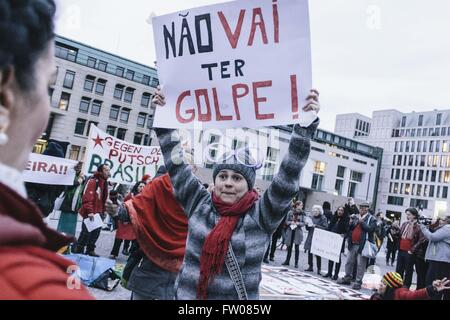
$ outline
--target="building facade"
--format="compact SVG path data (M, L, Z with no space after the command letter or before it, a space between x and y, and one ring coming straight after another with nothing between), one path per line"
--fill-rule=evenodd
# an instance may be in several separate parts
M350 114L342 114L336 116L335 127L335 132L341 135L352 139L354 138L368 136L370 133L371 119L363 115L356 113L352 113Z
M158 84L157 71L155 69L62 37L57 36L55 40L55 53L58 72L56 81L49 90L51 102L51 113L47 129L35 147L35 152L42 152L49 140L58 141L66 150L66 157L76 160L83 160L90 124L94 123L101 129L114 136L133 143L147 145L151 142L149 132L153 122L154 109L151 104L152 97Z
M408 207L416 207L424 216L433 217L447 210L449 204L448 189L450 178L450 110L423 112L402 113L396 110L382 110L373 112L370 133L368 137L357 137L357 139L384 149L382 166L379 187L379 201L376 207L390 215L403 216L405 211ZM340 128L336 125L336 132L340 133Z
M102 130L113 136L131 143L146 145L158 145L154 134L150 134L153 123L154 109L150 103L158 84L157 71L152 68L62 37L57 36L55 43L56 64L58 68L57 79L49 90L52 108L48 128L35 147L35 152L42 152L49 141L54 140L64 146L67 158L83 161L91 123L95 124ZM349 197L353 197L356 202L368 201L374 203L377 197L376 188L381 165L382 149L319 129L312 142L311 154L301 175L298 197L305 201L305 206L308 210L314 205L329 201L334 209L346 202ZM265 190L279 169L281 161L287 151L293 126L279 126L275 128L215 130L208 130L198 133L188 132L192 137L187 154L193 154L192 163L197 164L199 176L203 182L212 182L212 165L210 160L219 151L217 145L226 145L229 149L238 150L245 146L257 151L262 162L262 168L257 171L257 186ZM356 125L358 132L364 132L370 128L357 121ZM199 158L193 153L200 151Z
M330 202L333 210L347 202L349 197L353 197L356 203L367 201L373 204L377 202L377 191L378 177L381 169L382 149L375 147L319 129L311 142L311 152L300 178L298 198L304 201L306 210L310 210L313 205L322 205L324 201ZM203 182L212 182L212 162L208 161L221 151L215 147L211 148L206 147L213 145L225 145L228 150L238 150L245 146L252 150L258 150L261 155L255 157L262 159L262 167L257 172L256 186L264 190L268 187L274 176L278 171L282 160L287 151L292 130L292 126L278 126L273 128L267 128L255 130L251 129L209 130L204 131L195 141L200 144L193 148L192 152L201 150L199 158L192 154L192 158L197 158L195 163L199 164L200 178Z

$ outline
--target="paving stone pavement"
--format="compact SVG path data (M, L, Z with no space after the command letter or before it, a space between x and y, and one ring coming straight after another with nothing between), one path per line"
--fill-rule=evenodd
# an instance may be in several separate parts
M119 285L111 292L104 291L99 289L89 288L90 291L95 298L101 300L129 300L131 296L131 292L127 290L120 285ZM106 231L102 231L99 239L97 243L96 253L103 257L109 257L114 242L115 232ZM287 268L304 272L313 275L317 275L316 264L315 266L316 260L314 258L314 272L306 272L308 255L304 251L302 246L300 246L299 268L294 268L294 251L292 254L290 266L287 266ZM395 262L393 266L386 266L385 261L385 252L383 247L378 254L376 264L372 271L381 276L387 272L391 271L395 271ZM270 266L281 266L285 259L287 254L286 245L282 250L278 247L275 254L275 261L269 263ZM121 247L120 253L116 261L116 266L123 267L126 263L127 256L125 256L121 253L122 249ZM49 221L49 226L56 229L58 221L58 214L51 214ZM322 258L322 267L321 273L326 275L328 266L328 260ZM344 271L346 259L344 254L340 272L340 277L344 276ZM363 293L370 296L373 291L365 288L363 284L362 294ZM363 283L371 280L373 275L366 273ZM77 237L81 230L81 221L78 221L77 228ZM416 281L416 276L414 272L412 289L414 289ZM325 281L334 282L328 278L324 279Z

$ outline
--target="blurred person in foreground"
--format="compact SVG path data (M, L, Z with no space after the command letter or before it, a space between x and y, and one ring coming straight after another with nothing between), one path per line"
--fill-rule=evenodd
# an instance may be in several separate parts
M18 300L23 299L44 300L59 299L63 300L78 299L92 299L86 288L75 279L69 278L73 263L56 254L57 250L69 244L72 239L48 228L38 207L28 200L21 172L25 169L29 155L36 141L45 130L49 116L50 106L48 87L54 80L56 73L54 58L54 30L53 19L56 8L53 0L0 0L0 195L0 280L0 299Z

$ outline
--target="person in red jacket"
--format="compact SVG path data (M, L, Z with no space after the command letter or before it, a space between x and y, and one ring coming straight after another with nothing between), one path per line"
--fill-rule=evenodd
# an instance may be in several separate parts
M108 180L110 173L110 169L108 165L104 164L98 167L97 171L87 182L82 199L82 205L78 213L85 219L95 220L94 219L95 214L99 214L104 219L106 210L105 206L108 196ZM86 227L84 221L82 224L82 230L79 236L79 238L73 252L83 254L86 246L86 254L96 257L99 257L95 252L96 242L100 236L101 226L89 232Z
M396 272L389 272L384 275L382 280L379 285L378 292L371 296L370 300L423 300L428 299L444 290L450 289L450 286L446 286L450 281L445 278L441 280L435 280L432 285L422 289L412 291L407 288L403 286L403 280L400 274Z
M22 174L27 165L31 150L47 126L51 107L47 89L54 81L57 71L54 59L54 27L53 20L56 9L54 0L0 0L0 271L0 300L71 300L80 300L93 299L84 286L76 279L69 276L76 269L72 262L57 254L57 250L70 243L71 239L48 228L38 207L28 200Z

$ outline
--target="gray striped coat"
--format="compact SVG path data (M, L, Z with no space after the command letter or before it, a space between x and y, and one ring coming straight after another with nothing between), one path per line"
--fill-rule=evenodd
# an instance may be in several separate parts
M278 174L274 177L273 181L262 197L256 203L238 222L231 239L231 245L240 267L249 299L259 299L259 286L261 279L261 265L269 238L279 225L290 206L291 200L298 190L300 173L308 158L310 151L310 141L319 123L318 119L307 128L303 128L298 125L294 125L294 131L291 138L288 151L283 160ZM197 288L200 270L200 256L205 238L215 226L219 219L219 215L212 202L211 196L193 174L189 165L183 161L179 136L176 130L159 128L155 130L158 136L166 167L174 187L174 193L179 203L183 208L188 217L188 234L184 261L175 284L175 298L183 300L195 300L197 296ZM238 296L233 283L225 266L221 273L216 276L208 288L208 299L217 300L237 300Z

